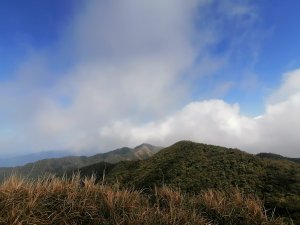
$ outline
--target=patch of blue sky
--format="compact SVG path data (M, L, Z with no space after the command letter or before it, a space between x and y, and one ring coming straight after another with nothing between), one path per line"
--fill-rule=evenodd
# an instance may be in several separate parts
M17 66L21 64L28 54L35 51L48 51L51 53L49 57L55 58L55 51L50 49L55 46L60 39L75 10L75 2L63 0L39 1L38 3L34 0L19 1L17 0L1 0L0 15L0 29L1 33L0 38L0 81L12 79Z
M259 60L256 65L256 69L259 73L261 78L270 86L275 87L280 84L282 74L288 71L296 68L300 66L300 19L299 9L300 7L300 2L296 0L289 0L285 2L279 0L269 1L264 0L261 4L262 14L261 12L262 19L269 28L269 34L266 38L261 49Z
M272 94L272 90L278 88L282 81L282 75L288 71L300 67L300 14L298 13L300 6L300 2L295 0L290 0L286 3L279 0L270 1L264 0L258 2L259 14L259 18L252 28L248 30L244 30L233 24L223 21L223 26L220 27L222 35L220 40L211 47L211 54L220 57L228 57L227 65L211 76L205 76L193 85L196 86L192 95L194 99L221 98L230 103L239 103L241 111L244 115L254 116L264 113L266 100L268 96ZM248 80L248 76L253 76L257 79L251 87L245 87L244 83ZM228 89L217 91L228 84ZM239 39L241 35L246 35L244 40ZM257 36L250 36L253 34Z
M72 99L68 96L60 96L58 99L58 101L61 107L62 106L63 108L67 108L71 106L72 104Z

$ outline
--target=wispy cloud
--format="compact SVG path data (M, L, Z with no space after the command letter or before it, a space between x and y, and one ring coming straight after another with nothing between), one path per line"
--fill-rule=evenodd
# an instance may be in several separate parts
M241 115L237 104L231 105L222 100L192 101L191 89L196 87L192 82L202 77L211 76L230 62L239 43L249 41L246 37L247 29L256 18L256 8L248 3L236 1L193 0L139 1L135 0L105 1L87 1L74 17L55 48L41 52L33 51L18 71L13 82L0 83L0 121L2 125L0 132L0 151L20 151L27 149L38 151L46 149L71 149L75 150L94 149L109 149L124 145L134 145L147 141L157 144L166 145L181 139L187 139L244 148L250 151L266 150L273 147L264 140L276 124L272 122L280 115L273 110L281 104L285 104L297 111L297 101L292 100L295 93L288 93L288 98L281 102L268 105L266 114L258 120ZM229 20L233 23L231 29L236 31L236 37L221 54L214 46L227 39L225 25ZM221 95L229 90L235 84L226 82L214 91ZM72 62L66 68L55 70L52 63L60 60L60 66ZM295 146L296 142L291 141L291 150L288 154L296 154ZM217 16L211 12L217 8ZM272 133L276 139L280 133ZM284 108L281 117L286 113ZM279 152L279 147L273 150Z

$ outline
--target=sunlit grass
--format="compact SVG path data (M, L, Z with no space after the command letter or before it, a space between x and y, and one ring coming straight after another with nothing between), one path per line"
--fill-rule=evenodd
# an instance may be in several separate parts
M156 188L152 191L121 189L115 187L97 184L94 177L81 179L79 175L75 175L70 179L48 176L34 181L30 181L13 175L0 185L0 224L10 225L33 224L130 224L166 224L181 225L188 224L192 225L225 224L240 224L247 225L264 224L269 225L284 224L280 218L272 218L268 217L261 201L253 196L245 196L237 189L225 192L211 190L195 195L188 195L176 190L166 187L160 188Z

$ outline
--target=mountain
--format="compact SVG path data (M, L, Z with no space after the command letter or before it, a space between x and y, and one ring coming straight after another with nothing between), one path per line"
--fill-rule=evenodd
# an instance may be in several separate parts
M23 166L13 167L6 167L0 168L0 180L12 173L14 173L28 177L34 178L47 173L56 174L62 174L70 170L75 170L81 167L100 162L116 163L120 161L132 161L145 159L152 156L162 148L148 144L142 144L132 149L127 147L120 148L106 153L97 154L89 157L85 156L71 156L59 158L53 158L40 160L33 163L29 163Z
M25 165L25 164L48 158L56 158L63 157L74 154L73 152L69 151L46 151L44 152L40 152L27 154L23 155L13 156L2 158L0 158L0 167L12 167Z
M143 161L127 162L120 162L116 164L104 163L100 163L81 168L80 171L83 176L95 173L97 177L97 181L111 183L117 182L118 185L126 187L146 188L166 185L174 187L178 187L185 192L194 193L198 193L210 189L230 190L234 187L238 187L246 194L254 194L265 200L266 207L275 209L275 213L282 216L294 218L296 224L300 224L300 164L285 160L262 158L239 150L217 146L196 143L188 141L181 141L167 148L163 149L152 157Z
M300 158L291 158L282 156L277 154L271 153L260 153L255 156L257 156L261 158L269 159L280 160L285 160L292 161L298 163L300 163Z

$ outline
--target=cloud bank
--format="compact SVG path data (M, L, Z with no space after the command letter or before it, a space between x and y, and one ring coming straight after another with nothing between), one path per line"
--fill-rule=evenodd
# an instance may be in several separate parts
M182 139L241 148L250 152L268 151L293 156L299 156L300 139L296 137L300 132L300 118L297 114L300 106L300 71L294 71L287 73L280 88L271 96L266 104L266 112L261 116L254 118L241 115L238 104L230 104L220 99L200 101L191 94L195 88L194 81L204 76L212 76L213 72L222 68L230 59L234 51L238 51L238 43L250 41L245 38L249 28L256 18L256 8L246 2L229 0L218 3L212 0L191 0L139 1L135 0L103 1L87 1L74 16L73 21L65 31L55 49L42 52L32 51L26 60L16 72L14 80L0 83L0 151L5 152L37 151L53 149L69 149L81 151L94 149L100 151L108 150L125 145L134 146L144 142L165 146ZM237 32L231 48L221 56L213 53L212 48L226 37L226 26L227 22L234 23L233 31ZM72 61L72 65L59 72L52 70L53 57L63 61L67 58Z
M271 97L271 99L281 99L279 101L266 104L266 110L265 114L253 118L245 116L240 113L238 104L229 104L221 100L214 99L205 101L191 102L182 109L171 115L164 120L152 122L142 126L138 126L127 121L120 121L114 122L111 126L105 127L101 130L101 136L108 140L116 137L122 143L128 143L135 144L136 142L146 141L163 145L168 145L182 139L191 140L198 142L211 143L224 146L240 148L252 153L267 152L271 152L295 157L299 157L300 109L300 88L296 91L294 90L289 96L281 90L292 90L295 86L300 87L300 69L286 74L282 85Z

